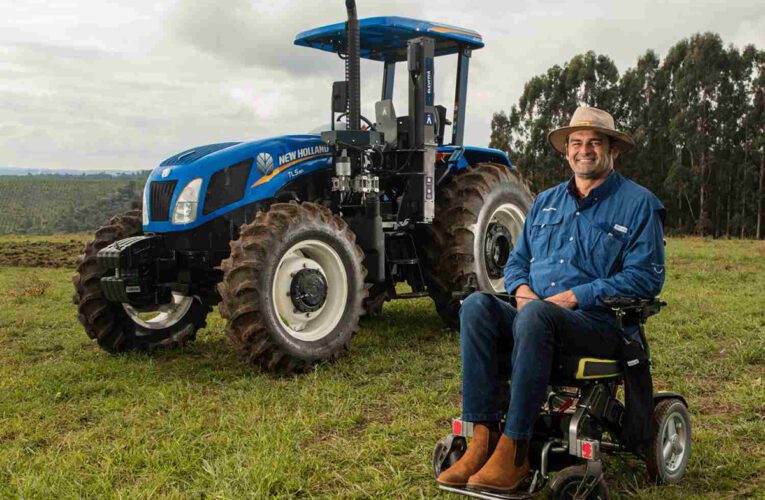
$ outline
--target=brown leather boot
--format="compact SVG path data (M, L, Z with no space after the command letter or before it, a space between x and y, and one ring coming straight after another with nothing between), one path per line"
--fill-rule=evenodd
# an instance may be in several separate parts
M499 439L500 433L498 422L490 423L475 423L473 429L473 436L464 455L450 467L441 473L436 480L440 484L453 487L464 487L467 483L469 477L477 472L486 462L496 446Z
M517 441L502 434L495 451L484 466L475 474L470 476L467 484L467 488L499 493L508 493L517 490L529 474L528 449L528 441Z

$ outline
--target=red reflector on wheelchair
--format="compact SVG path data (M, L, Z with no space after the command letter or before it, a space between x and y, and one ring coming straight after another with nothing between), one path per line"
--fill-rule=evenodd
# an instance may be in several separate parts
M462 420L458 420L454 419L452 423L452 434L457 435L461 435L462 433Z
M573 404L575 400L574 398L569 398L561 404L558 410L560 412L564 412L573 405Z
M593 448L592 443L584 441L581 444L581 457L584 458L589 459L593 458Z

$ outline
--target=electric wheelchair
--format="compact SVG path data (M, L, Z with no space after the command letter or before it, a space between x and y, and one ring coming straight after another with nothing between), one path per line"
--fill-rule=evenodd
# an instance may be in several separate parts
M638 361L627 359L601 359L568 356L564 353L556 352L547 399L535 421L529 456L532 471L529 478L519 491L511 494L497 494L463 488L456 488L439 485L440 489L457 494L484 499L518 499L535 497L549 482L551 497L555 499L608 499L609 491L603 475L602 454L633 454L646 461L648 478L655 483L676 483L684 477L691 449L691 425L686 401L681 395L668 392L653 393L653 408L642 411L650 418L650 439L638 446L627 443L623 436L626 408L619 390L624 387L625 371ZM619 328L632 324L638 325L642 346L636 343L650 371L650 356L644 328L647 319L667 304L659 299L612 298L605 304L615 312ZM472 423L455 419L452 423L452 433L438 442L432 456L433 471L436 477L459 459L466 452L468 438L472 436ZM648 400L652 396L649 377ZM508 295L496 294L506 300ZM553 478L551 471L557 471Z

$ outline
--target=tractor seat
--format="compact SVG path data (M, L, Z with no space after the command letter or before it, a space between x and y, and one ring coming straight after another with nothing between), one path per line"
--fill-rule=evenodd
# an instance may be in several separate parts
M619 360L607 359L603 359L591 357L560 355L556 357L553 367L551 379L552 385L559 385L580 386L590 380L611 379L622 376L621 364Z

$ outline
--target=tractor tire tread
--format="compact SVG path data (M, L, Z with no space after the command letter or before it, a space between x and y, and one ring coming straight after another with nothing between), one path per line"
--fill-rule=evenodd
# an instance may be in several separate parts
M277 242L289 228L297 226L310 227L331 227L334 231L343 235L354 248L355 257L362 270L362 280L366 273L362 264L364 255L344 220L324 206L309 202L297 203L275 203L266 211L258 212L253 221L241 226L239 239L230 242L231 254L221 265L225 277L217 287L221 297L220 313L227 323L228 335L237 350L244 356L248 363L265 371L283 374L304 373L320 363L336 359L337 352L316 360L305 360L285 353L270 337L267 326L261 319L261 299L262 291L258 283L259 270ZM358 331L358 319L362 314L362 304L368 292L365 286L355 291L358 296L353 332Z

